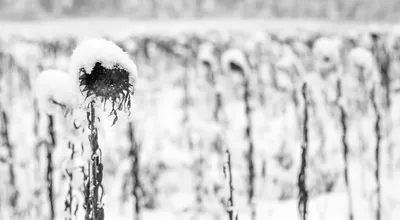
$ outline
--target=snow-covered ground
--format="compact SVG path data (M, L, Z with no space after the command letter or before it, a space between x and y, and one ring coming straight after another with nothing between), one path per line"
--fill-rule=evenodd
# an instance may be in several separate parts
M140 177L144 194L141 201L142 219L207 220L229 219L221 200L228 199L228 180L224 177L223 166L226 159L224 153L217 150L213 144L218 134L222 137L224 148L229 148L231 152L235 203L233 208L241 220L251 220L251 209L247 203L248 171L245 153L249 149L245 133L246 119L241 76L234 73L217 74L218 91L222 94L222 123L216 123L213 117L216 90L207 79L207 74L193 62L187 67L182 66L182 61L152 48L150 60L139 56L131 56L138 68L138 78L130 116L121 116L116 125L111 126L113 119L107 111L100 117L99 142L102 152L104 168L105 214L106 219L133 219L134 201L131 191L132 186L130 146L127 123L134 122L136 138L140 145ZM38 133L34 132L35 122L34 95L31 86L43 67L50 67L68 71L71 52L64 52L54 57L42 54L42 48L35 43L14 43L10 45L0 45L0 51L6 51L14 58L13 62L5 58L0 60L0 110L7 114L10 143L13 147L14 157L12 162L0 163L0 219L48 219L48 199L46 193L46 160L44 148L36 147L39 140L48 139L48 119L46 114L40 114ZM292 93L274 89L268 61L262 60L259 73L264 85L260 86L257 81L256 73L251 74L250 87L252 115L252 137L255 148L254 160L255 168L255 205L256 219L283 220L298 220L297 187L297 176L300 165L302 102L293 98ZM20 22L0 21L0 35L6 38L22 35L29 38L76 36L80 38L104 36L118 38L133 35L154 34L160 36L184 32L224 29L250 33L256 30L271 30L296 33L297 29L321 30L336 34L355 29L362 30L371 26L365 24L312 21L211 20L195 21L132 21L125 19L92 18L48 21ZM308 220L348 220L348 198L343 175L344 166L341 141L342 132L337 108L323 102L335 86L309 75L314 109L310 110L310 139L307 175L307 185L310 191ZM375 220L376 199L375 164L374 155L376 135L374 129L375 117L370 102L366 112L350 112L348 121L349 163L349 179L355 220ZM400 127L398 115L400 100L397 94L393 94L391 112L383 111L381 159L382 220L397 220L400 216L400 176L399 149L400 140L396 136ZM68 141L74 141L78 147L82 143L86 151L80 159L88 159L88 133L73 130L71 117L84 122L87 114L77 111L75 115L66 117L61 113L55 116L55 127L57 143L53 158L54 172L54 194L57 219L65 219L64 203L67 193L68 182L64 170L68 168L70 152L67 146ZM14 210L9 203L10 191L9 163L15 164L16 186L20 196ZM299 89L284 77L277 80L289 90ZM0 147L0 158L7 158L8 153L2 140ZM79 203L78 215L83 219L82 197L77 191ZM84 182L78 171L74 183L77 187ZM293 59L291 55L277 62L284 66ZM258 99L261 92L265 94L265 104ZM190 97L189 106L184 105L185 94ZM201 204L195 200L198 193L202 199ZM242 36L233 35L241 43ZM393 151L389 151L389 144L394 146Z

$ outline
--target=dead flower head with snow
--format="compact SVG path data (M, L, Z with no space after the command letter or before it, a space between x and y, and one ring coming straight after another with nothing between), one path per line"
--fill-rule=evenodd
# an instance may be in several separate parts
M40 110L50 115L54 115L58 113L66 114L71 113L76 104L76 92L74 89L74 83L71 77L65 72L58 70L51 69L41 72L35 81L34 91L38 102L38 106Z
M137 75L137 69L135 64L124 51L112 42L102 39L92 39L84 42L74 50L71 60L70 73L74 74L78 77L79 89L85 99L85 104L93 102L102 103L105 109L108 102L111 107L110 115L115 115L114 124L117 117L117 111L129 111L131 106L131 96L134 94Z

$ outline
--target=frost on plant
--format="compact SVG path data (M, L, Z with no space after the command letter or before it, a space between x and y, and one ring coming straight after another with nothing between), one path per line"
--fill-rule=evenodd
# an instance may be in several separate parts
M77 75L77 79L79 90L82 94L88 106L91 101L103 104L105 110L107 102L111 105L111 109L110 114L115 116L113 124L118 120L117 111L129 112L131 105L131 97L134 93L135 84L137 71L134 62L130 60L128 55L122 51L123 50L113 43L109 41L101 39L93 39L84 42L75 50L71 59L70 73Z

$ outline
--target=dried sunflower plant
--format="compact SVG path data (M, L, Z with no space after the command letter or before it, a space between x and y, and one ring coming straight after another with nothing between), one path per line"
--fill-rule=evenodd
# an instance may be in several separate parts
M248 173L248 187L247 191L248 195L248 203L251 208L251 219L256 219L256 206L255 202L256 198L256 188L255 184L256 180L255 165L255 147L253 137L253 129L252 112L251 99L252 101L251 92L251 76L252 72L249 63L247 55L241 50L233 48L228 50L223 53L222 58L222 63L224 71L228 73L236 73L240 75L242 88L243 89L242 98L244 104L245 110L246 125L245 126L245 136L248 146L248 150L245 155L247 163ZM233 203L232 198L230 203ZM230 219L232 216L230 213ZM229 158L231 156L228 154Z
M48 128L47 131L49 140L44 141L43 143L46 147L47 168L46 169L47 191L50 211L50 219L55 219L56 217L55 197L54 188L54 166L53 155L57 145L59 134L58 136L55 128L58 122L56 121L61 121L64 117L72 112L76 102L76 94L73 90L74 84L71 77L65 72L58 70L45 70L36 78L35 85L35 94L40 112L47 115Z
M98 122L101 114L97 114L97 110L109 112L109 115L114 117L112 125L116 123L120 112L130 114L131 100L135 90L135 84L137 76L137 69L135 64L124 51L112 42L102 39L90 39L79 45L74 51L71 59L69 72L75 77L75 81L78 91L82 94L79 97L79 102L82 108L86 111L88 127L90 133L88 137L91 149L91 156L88 169L88 178L85 189L85 203L84 207L86 211L85 219L89 220L100 220L104 219L104 211L102 199L104 193L104 189L102 185L103 175L102 152L99 146L98 139Z

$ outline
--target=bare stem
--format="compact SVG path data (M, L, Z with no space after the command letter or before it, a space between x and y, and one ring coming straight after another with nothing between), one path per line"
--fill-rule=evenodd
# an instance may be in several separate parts
M65 202L65 211L67 211L69 215L68 214L67 220L71 220L74 215L76 219L76 213L78 209L78 204L75 204L75 210L73 210L73 186L72 188L73 175L74 174L70 173L68 169L66 169L66 173L68 177L69 182L68 185L68 189L67 196ZM70 161L74 159L75 151L75 146L73 143L69 142L68 144L68 148L71 149Z
M377 187L376 191L377 195L377 201L376 216L376 220L380 220L381 218L381 193L380 172L380 157L381 137L381 130L380 126L381 120L381 116L379 111L377 102L376 97L376 92L375 88L374 88L371 93L371 99L376 119L374 127L376 136L375 149L375 159L376 165L375 172L375 176Z
M13 163L14 159L14 154L13 147L10 141L9 136L9 132L8 117L6 112L2 111L1 113L2 117L2 125L1 136L8 151L8 157L9 161L8 168L10 179L11 195L9 201L12 208L14 209L17 207L17 203L19 195L18 188L17 190L16 183L16 175L14 165Z
M245 104L246 126L246 137L248 144L248 151L246 155L248 165L249 177L248 175L249 180L248 197L248 202L251 206L254 198L255 180L254 155L254 145L252 137L252 118L251 120L252 111L250 105L250 92L249 79L245 76L243 76L243 82L244 92L243 99Z
M49 123L48 126L48 130L50 138L50 142L48 142L47 147L47 155L46 153L47 161L47 176L46 174L47 183L48 189L47 187L48 192L48 196L50 208L51 220L55 219L54 199L53 190L53 167L52 160L53 152L55 148L56 144L56 138L54 127L54 120L53 116L49 115L48 116Z
M136 220L140 220L141 218L141 208L140 204L141 202L139 193L141 192L141 188L139 174L139 155L140 147L136 140L134 126L132 122L130 122L128 126L129 126L128 136L131 144L131 148L129 154L131 158L132 162L132 173L133 183L132 194L135 200L134 206L135 214L134 219Z
M307 162L308 140L308 122L309 118L308 113L308 102L307 89L307 85L305 82L302 87L302 94L304 102L304 110L303 115L304 119L303 124L303 142L301 146L302 151L301 158L301 164L300 171L298 177L299 198L298 207L300 215L302 220L306 220L307 218L307 211L308 193L306 185L306 172Z
M343 148L344 170L344 175L345 183L347 191L348 201L349 216L349 220L353 220L354 218L352 204L352 198L351 189L349 181L349 173L348 169L349 165L348 155L349 153L349 148L347 142L347 116L343 104L339 103L341 100L343 96L342 91L342 85L340 80L339 80L337 85L338 99L338 104L340 112L340 121L342 129L342 135L341 140Z
M95 101L90 102L90 110L87 114L87 119L89 123L89 128L90 132L89 139L92 151L91 160L89 164L89 178L87 186L86 193L89 191L88 203L86 206L88 212L90 212L86 214L86 219L93 220L104 220L104 212L102 200L103 195L104 191L102 184L103 174L103 166L101 158L101 151L99 147L98 140L98 131L95 125L96 116L95 113Z
M226 177L227 176L228 177L229 189L229 194L228 203L226 204L227 208L227 212L228 214L229 220L234 220L234 208L233 210L234 204L234 198L233 191L234 191L232 174L231 155L229 149L226 149L225 154L226 152L227 157L227 161L224 167L224 172ZM237 220L237 217L236 218Z

